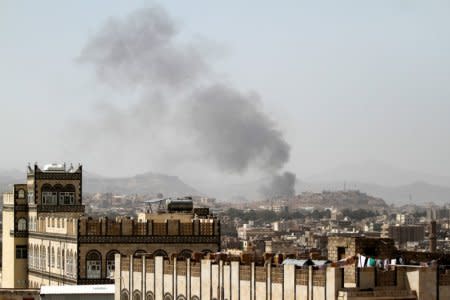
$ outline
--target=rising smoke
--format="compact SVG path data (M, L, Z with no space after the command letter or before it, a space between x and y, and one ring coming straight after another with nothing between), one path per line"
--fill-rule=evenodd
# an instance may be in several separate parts
M286 198L291 197L295 195L295 191L296 175L290 172L285 172L280 175L274 175L271 180L269 184L261 188L261 192L267 199Z
M77 60L82 63L88 63L94 65L98 77L101 81L117 87L152 89L166 87L173 90L192 83L207 74L207 64L202 57L202 53L198 51L197 45L181 44L176 39L178 32L176 26L165 10L159 7L153 7L136 11L124 19L110 18L99 32L89 40Z
M167 133L162 127L161 123L166 127L174 127L173 134L181 139L181 134L191 137L190 142L201 158L213 163L220 171L237 174L242 173L251 168L273 174L282 168L289 159L290 147L273 121L263 112L259 98L253 93L246 94L229 85L223 83L212 75L211 64L200 50L201 46L193 42L183 43L178 40L178 27L163 8L154 7L136 11L124 19L112 18L87 43L77 60L81 63L93 66L99 81L121 91L131 91L139 96L139 100L125 108L112 107L102 112L83 135L95 143L98 136L113 136L118 143L125 139L130 139L130 133L134 131L135 137L145 147L153 147L154 135ZM293 194L292 179L293 173L273 177L273 185L264 189L271 194L281 194L283 188L288 189L282 193ZM163 117L167 122L160 122Z
M264 170L272 172L279 169L288 161L290 148L280 132L275 127L273 122L260 109L255 95L244 95L232 88L224 85L215 85L207 88L197 89L187 103L185 112L188 117L188 126L195 134L197 144L205 151L207 155L213 157L217 164L222 170L232 172L242 172L252 165Z

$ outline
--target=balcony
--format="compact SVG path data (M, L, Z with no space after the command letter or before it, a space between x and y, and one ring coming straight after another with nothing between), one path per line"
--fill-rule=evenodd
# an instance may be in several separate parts
M28 231L20 231L10 230L10 236L19 237L28 237Z
M37 207L37 211L40 212L84 212L85 210L85 206L83 205L38 205Z

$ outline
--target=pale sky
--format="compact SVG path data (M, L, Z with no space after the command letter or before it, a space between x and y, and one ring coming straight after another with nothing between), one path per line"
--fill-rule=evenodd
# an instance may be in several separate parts
M199 41L206 49L197 50L206 53L213 74L241 92L259 95L262 109L276 125L290 146L290 159L282 169L297 173L299 179L344 164L376 160L404 169L450 177L450 1L281 1L160 1L2 1L0 6L0 135L1 144L0 169L23 168L29 162L81 162L88 170L105 175L120 176L152 171L181 176L188 183L208 182L226 178L233 180L258 178L258 171L253 170L237 175L225 173L188 151L188 158L173 158L174 151L184 152L182 143L174 150L171 146L177 135L158 139L159 144L146 145L123 142L86 146L69 141L75 126L81 121L95 122L98 110L109 104L125 110L137 101L135 90L112 89L98 81L91 66L78 63L77 59L88 42L104 25L109 17L125 18L138 9L160 5L177 25L178 41ZM165 157L165 150L172 154Z

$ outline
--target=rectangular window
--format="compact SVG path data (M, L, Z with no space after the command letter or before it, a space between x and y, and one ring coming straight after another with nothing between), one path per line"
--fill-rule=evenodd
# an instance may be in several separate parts
M34 193L31 191L29 191L28 194L28 200L29 204L33 204L34 202Z
M101 270L101 262L99 261L87 261L87 278L100 278L101 276L100 272Z
M114 259L110 260L107 260L107 271L106 275L107 273L107 278L113 278L115 269L115 263Z
M59 198L60 204L69 205L73 205L75 201L75 196L74 192L62 192L60 193L59 194Z
M346 248L344 247L338 247L337 250L337 256L338 260L344 259L346 256Z
M17 245L16 248L16 259L26 259L28 257L27 250L27 246L25 245Z
M51 192L45 191L43 192L42 193L42 204L45 205L56 205L57 203L57 193L55 192Z

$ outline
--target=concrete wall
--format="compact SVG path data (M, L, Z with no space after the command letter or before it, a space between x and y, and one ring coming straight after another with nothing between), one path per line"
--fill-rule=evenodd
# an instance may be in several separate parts
M267 264L263 266L255 266L255 262L248 265L243 265L238 261L215 261L208 259L204 259L199 262L189 260L165 260L161 257L150 258L135 258L131 256L123 256L116 254L116 269L114 277L116 288L115 299L120 300L121 293L127 293L131 300L133 293L138 293L143 296L151 294L155 300L161 300L168 296L175 298L182 296L190 299L197 297L202 300L223 299L233 300L280 299L286 300L305 299L312 300L335 299L342 284L342 269L332 267L321 270L314 270L310 267L305 270L301 270L292 265L278 266Z

